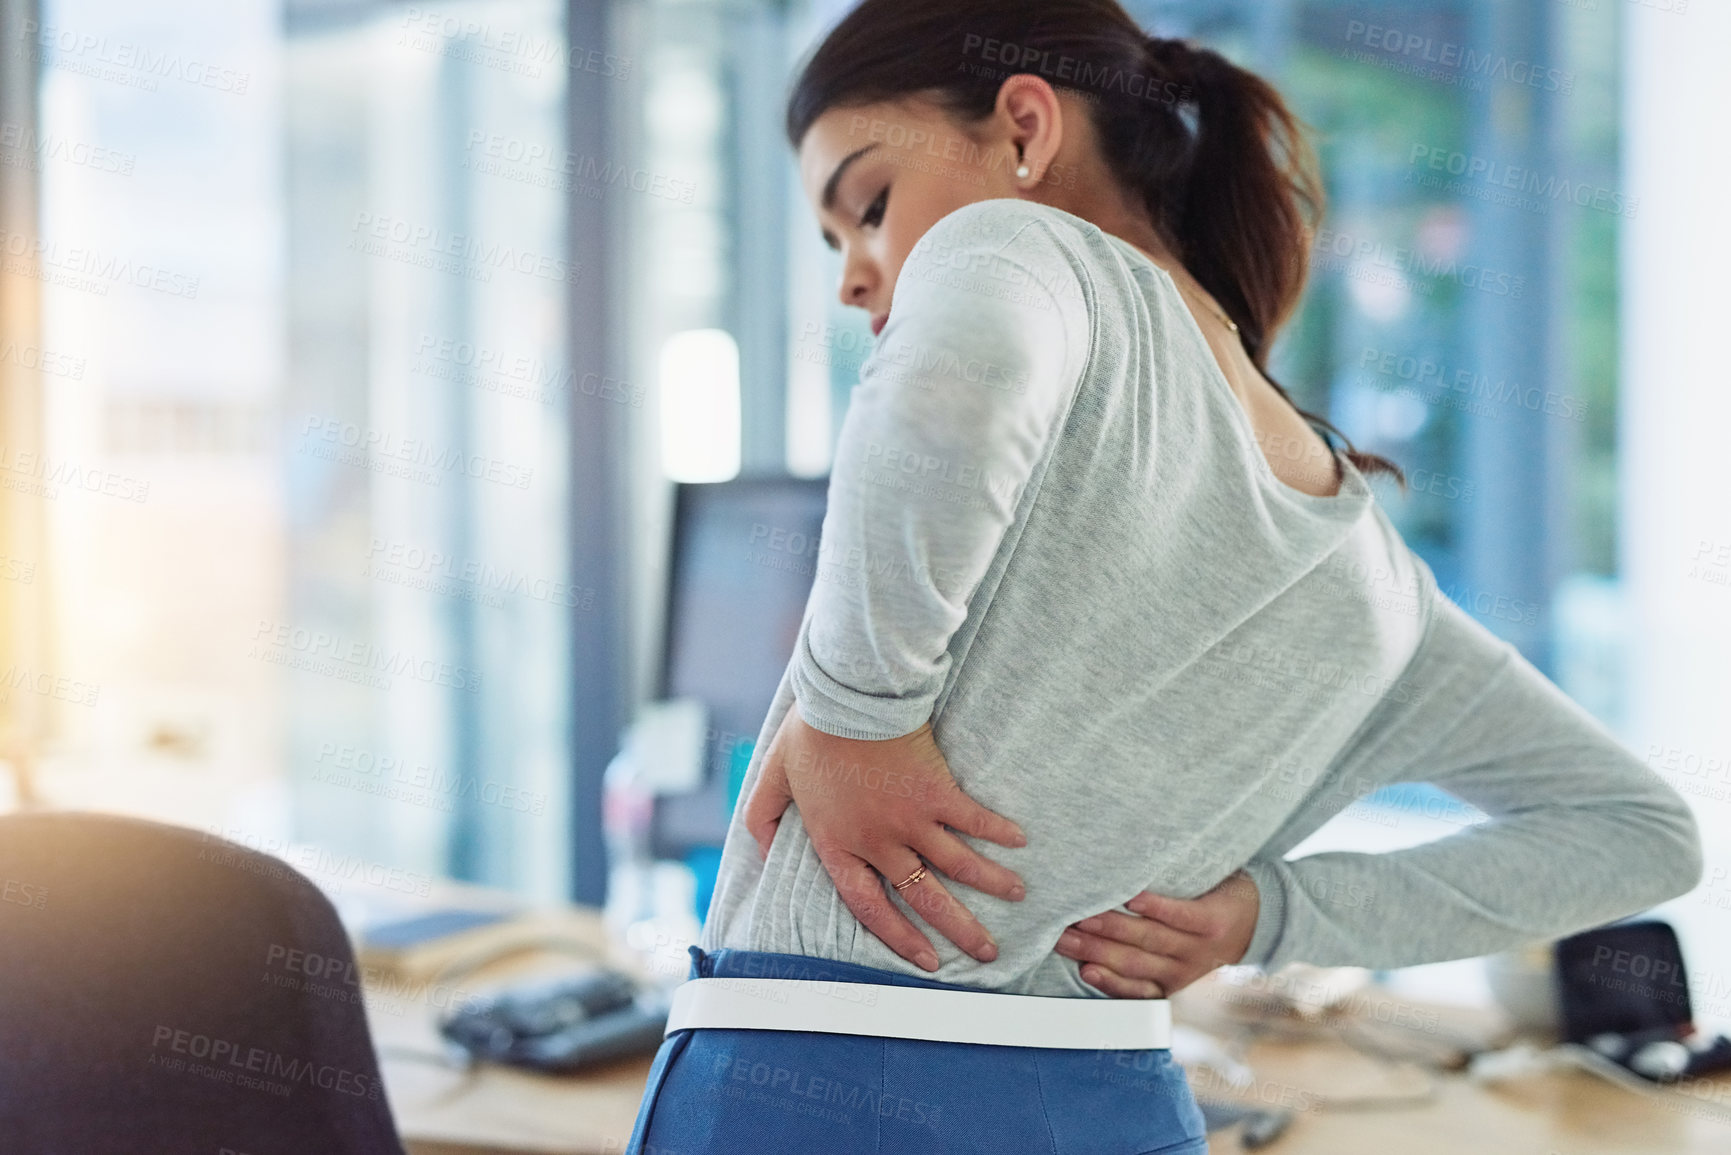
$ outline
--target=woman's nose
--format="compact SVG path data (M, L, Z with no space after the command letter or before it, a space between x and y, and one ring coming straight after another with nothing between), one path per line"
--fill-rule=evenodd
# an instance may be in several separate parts
M869 298L875 283L868 270L863 264L850 258L844 268L838 296L844 306L858 307L869 310Z

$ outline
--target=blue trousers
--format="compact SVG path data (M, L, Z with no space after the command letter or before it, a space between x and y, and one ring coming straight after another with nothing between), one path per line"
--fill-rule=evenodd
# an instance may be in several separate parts
M811 1032L700 1028L677 1031L664 1040L651 1069L627 1155L936 1155L1042 1153L1046 1155L1207 1155L1204 1120L1182 1070L1166 1048L1128 1051L1012 1047ZM693 945L690 978L797 979L836 984L835 997L848 998L845 984L867 983L963 990L974 989L869 967L806 956L728 949L706 952Z

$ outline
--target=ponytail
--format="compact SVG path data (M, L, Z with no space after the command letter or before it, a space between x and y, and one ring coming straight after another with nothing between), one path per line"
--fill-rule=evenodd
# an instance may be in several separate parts
M1085 96L1106 163L1125 188L1137 191L1162 242L1231 317L1254 364L1303 418L1345 444L1344 454L1364 473L1389 472L1406 488L1404 473L1386 457L1357 450L1329 420L1301 409L1268 373L1267 358L1275 336L1298 306L1305 281L1312 230L1325 205L1315 158L1295 117L1272 86L1213 51L1178 40L1147 36L1115 0L1043 0L1033 4L1000 0L862 0L828 35L804 67L789 97L787 135L796 150L813 122L831 107L864 105L916 95L932 97L965 124L991 115L1003 78L1028 71Z
M1144 38L1144 55L1153 71L1193 94L1194 127L1179 111L1130 123L1128 149L1107 156L1123 181L1142 191L1144 203L1170 251L1230 315L1254 364L1303 418L1340 438L1348 458L1364 472L1392 472L1404 490L1407 483L1402 469L1386 457L1357 450L1330 420L1302 409L1270 373L1267 359L1275 336L1299 305L1308 270L1308 251L1315 224L1324 213L1325 195L1314 154L1296 118L1272 85L1217 53L1176 39Z

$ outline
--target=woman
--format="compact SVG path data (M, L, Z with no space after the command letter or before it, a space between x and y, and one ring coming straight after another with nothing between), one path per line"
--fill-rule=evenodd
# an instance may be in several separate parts
M753 753L688 992L650 1076L631 1151L1204 1152L1201 1117L1158 1029L1165 996L1222 964L1407 966L1483 954L1615 919L1691 889L1702 872L1698 833L1683 800L1517 654L1450 603L1374 501L1362 470L1399 472L1381 457L1331 448L1265 373L1269 345L1300 294L1316 184L1292 119L1272 88L1213 53L1145 35L1113 1L864 0L819 46L792 91L787 130L825 239L844 255L842 301L869 311L880 339L855 390L837 448L818 572L792 658ZM1283 855L1351 801L1391 781L1433 781L1490 816L1446 839L1396 853Z

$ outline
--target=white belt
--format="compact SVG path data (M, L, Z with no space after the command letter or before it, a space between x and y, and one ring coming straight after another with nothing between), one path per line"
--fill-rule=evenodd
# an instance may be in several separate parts
M702 978L688 980L675 990L664 1036L687 1027L802 1031L1023 1047L1132 1050L1170 1047L1170 1003L1165 999L1058 998L800 979Z

